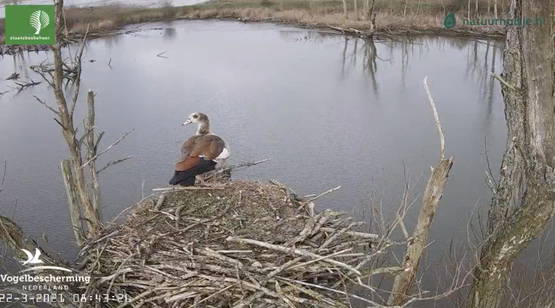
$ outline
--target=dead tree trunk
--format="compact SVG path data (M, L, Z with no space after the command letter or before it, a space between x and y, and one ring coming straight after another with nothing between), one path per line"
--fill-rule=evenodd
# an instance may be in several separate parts
M546 24L542 26L508 27L504 59L505 72L502 80L508 133L507 148L503 158L499 181L488 218L488 226L489 236L481 249L479 263L474 271L474 279L471 291L471 307L498 307L503 293L503 286L508 276L512 262L527 245L532 240L541 234L554 214L555 206L555 74L555 25L554 20L555 8L554 1L535 1L511 0L510 18L518 18L530 16L545 16Z
M97 216L102 220L101 211L100 192L100 188L98 180L98 176L95 157L96 157L98 148L98 143L95 126L95 121L96 117L95 110L94 92L89 90L87 98L87 105L88 109L87 116L84 127L85 127L87 155L87 161L90 161L88 168L91 182L90 186L91 192L91 201Z
M79 89L77 84L74 97L72 104L68 106L63 88L64 73L63 68L64 65L61 53L61 47L63 43L63 0L58 0L56 3L56 42L52 48L54 59L54 70L52 86L54 91L57 108L57 122L62 128L62 133L68 147L70 156L70 160L73 183L71 183L72 187L76 194L81 212L85 221L87 228L86 232L87 236L94 234L101 227L101 220L91 201L87 190L83 168L81 167L83 161L76 129L74 125L73 117L74 107L76 103ZM80 67L76 68L80 71Z
M78 246L81 246L84 242L86 238L81 212L79 205L79 199L75 188L72 169L70 160L63 160L61 163L61 169L62 175L67 197L71 223L73 232Z
M433 112L437 128L440 136L441 146L440 151L441 155L440 160L436 166L431 168L432 172L425 189L422 201L422 207L419 214L417 224L412 235L407 242L407 247L403 267L404 270L395 276L394 282L388 302L388 305L402 305L407 301L408 293L413 284L418 268L421 257L428 243L430 228L444 190L448 175L453 163L453 157L445 159L445 152L444 137L435 105L427 84L427 78L424 83Z
M347 7L347 3L346 0L342 0L343 6L343 13L345 20L347 19L348 15Z
M370 27L371 32L375 31L376 27L375 18L376 18L375 9L375 0L371 0L371 1L368 8L367 15L368 20L370 20Z
M467 11L467 18L470 19L471 13L471 0L468 0Z

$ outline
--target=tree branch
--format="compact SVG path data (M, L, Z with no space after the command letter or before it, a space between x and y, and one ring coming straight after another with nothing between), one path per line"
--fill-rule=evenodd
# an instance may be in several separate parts
M83 168L90 164L90 163L94 161L107 152L111 150L111 149L122 141L129 135L133 132L134 132L134 129L125 133L113 143L110 145L104 150L95 155L91 158L86 161L82 166L81 164L81 168Z

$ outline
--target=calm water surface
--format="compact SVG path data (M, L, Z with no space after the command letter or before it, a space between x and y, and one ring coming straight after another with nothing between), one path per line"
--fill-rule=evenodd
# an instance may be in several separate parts
M387 213L397 208L406 179L412 184L414 195L422 191L431 166L439 157L439 142L422 82L428 75L446 136L447 154L455 156L455 163L433 227L431 251L444 252L451 239L466 241L466 223L475 207L487 204L490 196L485 180L485 143L493 170L497 170L505 142L504 114L499 86L489 74L501 70L501 45L489 41L451 38L421 38L372 42L284 26L214 21L183 21L138 26L142 31L91 41L86 49L82 88L96 90L98 127L106 131L105 142L111 142L130 129L136 131L103 161L133 155L133 160L108 170L101 177L106 218L110 218L155 188L167 185L181 142L193 133L194 129L179 126L185 116L196 111L206 112L212 120L213 130L231 145L233 162L271 158L270 162L236 174L236 178L275 179L289 185L300 194L316 193L341 185L341 190L320 200L318 207L338 209L367 220L370 205L382 205ZM0 92L10 91L0 97L0 160L8 163L7 183L1 197L0 214L12 217L33 237L47 234L49 248L70 257L75 254L58 162L66 157L66 148L51 114L34 100L33 94L54 103L49 89L43 84L16 94L13 81L3 80L14 72L20 72L23 80L41 80L28 67L50 58L47 52L0 57Z

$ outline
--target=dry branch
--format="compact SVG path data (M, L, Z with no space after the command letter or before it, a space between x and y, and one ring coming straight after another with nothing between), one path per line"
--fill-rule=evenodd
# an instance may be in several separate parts
M81 165L81 169L87 166L98 159L101 156L109 151L115 146L117 145L133 132L134 132L134 129L132 130L124 133L124 134L111 144L102 151L98 153L96 153L93 157L89 158L86 162Z
M425 189L422 201L422 206L418 217L417 224L407 245L406 252L403 263L403 271L396 275L389 299L387 304L394 305L401 305L407 302L409 292L414 282L418 269L419 263L424 251L428 244L430 228L444 190L448 175L453 163L453 158L445 159L445 141L436 107L427 83L427 76L424 79L424 86L428 95L429 102L433 113L435 122L440 138L440 160L435 168L431 168L431 174Z
M7 161L4 161L3 168L2 177L0 181L0 192L4 191L3 190L3 187L5 183L7 171Z
M41 84L41 82L36 82L32 80L25 82L13 82L18 86L18 90L17 93L19 93L28 88L31 87Z

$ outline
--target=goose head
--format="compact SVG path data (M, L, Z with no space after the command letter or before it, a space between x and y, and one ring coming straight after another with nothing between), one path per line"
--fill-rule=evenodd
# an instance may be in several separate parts
M197 131L196 135L204 135L211 134L210 131L209 120L206 114L198 112L196 112L189 115L189 116L183 124L184 126L190 124L198 124Z
M190 114L186 120L182 125L184 126L190 124L202 124L206 123L206 125L209 121L207 115L203 113L197 112Z

